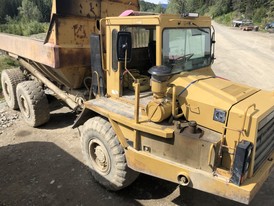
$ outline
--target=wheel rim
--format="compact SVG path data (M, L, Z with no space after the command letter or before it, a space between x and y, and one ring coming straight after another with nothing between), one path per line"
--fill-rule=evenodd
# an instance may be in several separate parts
M28 118L30 117L30 110L28 105L24 96L20 95L19 101L21 106L20 111L21 109L21 114L22 112L24 116Z
M105 175L109 174L110 170L110 158L108 153L104 145L101 141L97 139L94 139L90 141L89 146L89 154L91 159L91 163L94 169L98 172L103 175Z
M8 84L5 80L4 85L4 86L3 90L6 97L10 100L11 98L10 93L10 89Z

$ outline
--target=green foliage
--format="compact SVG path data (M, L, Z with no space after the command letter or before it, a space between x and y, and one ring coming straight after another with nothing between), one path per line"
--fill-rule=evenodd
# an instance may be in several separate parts
M6 69L14 67L18 67L19 65L19 64L16 60L11 58L7 56L0 56L0 70L3 71L1 70Z
M170 0L166 10L166 13L171 14L180 14L185 13L185 1L183 0Z
M226 24L231 24L232 19L241 18L245 18L253 20L256 24L263 24L267 22L274 21L274 0L169 0L169 4L167 8L166 13L175 14L173 13L197 12L200 14L207 14L217 19L217 20Z
M163 13L165 13L165 7L164 9L160 2L160 0L158 5L148 2L143 1L145 0L141 0L139 1L140 7L140 11L147 12Z
M255 23L261 23L267 16L267 12L266 8L262 7L258 8L254 11L254 13L253 18L252 18Z
M233 13L235 12L230 12L232 13L228 13L221 16L216 17L215 20L216 22L229 26L231 26L231 22L232 22L234 18L233 18L235 14Z
M39 23L41 22L38 22L43 20L44 16L35 3L35 1L27 0L21 0L22 5L18 7L18 12L19 10L18 16L6 16L5 19L6 24L4 24L0 25L0 32L10 33L18 35L29 36L33 34L41 33L46 32L48 27L48 23ZM47 0L37 0L37 2L42 2L45 8L47 7L50 8L50 4L52 3ZM43 8L42 3L39 8ZM46 14L48 11L47 9Z
M203 1L199 0L185 0L185 6L186 12L198 12L198 10L202 7L203 3Z
M274 0L273 0L269 2L269 8L267 14L267 19L270 20L274 21Z
M156 4L150 3L151 2L146 2L142 0L139 1L140 7L140 11L147 12L154 12L156 7Z
M44 22L49 22L50 18L51 10L52 0L34 0L35 6L36 4L38 8L42 15L42 17L41 21Z
M22 0L0 0L0 23L4 23L6 22L5 19L7 15L11 17L14 17L18 15L18 11L17 9L21 4Z
M13 19L9 17L8 19L8 23L1 25L0 26L0 32L9 33L17 35L29 36L33 34L42 33L46 32L48 27L48 23L40 23L36 21L28 21L30 22L24 21L18 21L17 19Z
M226 14L232 11L231 8L231 0L219 0L221 1L217 1L217 3L211 7L210 12L213 17L223 15L221 14Z
M245 13L245 12L247 5L247 1L245 0L232 0L233 10L237 11L241 13Z
M22 21L30 22L30 21L34 20L38 22L41 21L42 17L42 14L38 8L32 1L28 0L23 0L22 3L22 4L19 8L18 6L19 13L19 17L20 17Z
M25 0L0 0L0 24L6 23L6 16L10 16L12 18L16 18L19 14L20 10L19 12L18 7L23 8L23 12L28 11L30 12L28 14L28 12L23 15L27 16L29 15L29 14L33 16L34 15L36 20L39 21L44 22L48 22L50 19L51 8L52 0L28 0L27 4ZM28 7L23 7L27 5L29 5ZM25 3L22 2L25 1ZM38 19L37 17L38 14Z
M156 13L165 13L165 10L162 6L160 2L155 8L154 11Z

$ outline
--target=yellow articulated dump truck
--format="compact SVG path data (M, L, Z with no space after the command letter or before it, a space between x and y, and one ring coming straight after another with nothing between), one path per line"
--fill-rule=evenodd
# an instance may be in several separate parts
M253 198L272 171L274 160L274 92L269 92L232 82L215 75L211 68L214 58L215 33L209 17L201 17L194 13L179 15L170 15L138 12L139 8L138 1L87 0L54 0L50 25L47 35L44 41L4 34L0 34L0 49L19 60L21 68L3 71L1 79L6 102L13 109L20 109L23 117L29 125L36 127L46 123L50 117L46 94L52 94L80 114L72 127L80 127L83 153L95 179L109 190L119 190L131 184L137 177L139 172L240 202L248 204Z

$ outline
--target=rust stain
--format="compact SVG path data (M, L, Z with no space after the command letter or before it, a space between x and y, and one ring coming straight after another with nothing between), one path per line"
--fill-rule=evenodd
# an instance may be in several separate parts
M73 67L80 66L89 66L90 64L90 50L89 48L85 49L75 49L71 48L73 49L59 49L59 57L62 67L68 67L75 66Z
M74 33L74 37L77 38L82 39L87 37L86 32L84 26L79 24L75 24L74 26L73 24Z
M81 3L80 4L80 14L82 14L82 11L83 7Z
M96 18L96 13L94 12L94 8L91 1L89 5L90 7L90 11Z

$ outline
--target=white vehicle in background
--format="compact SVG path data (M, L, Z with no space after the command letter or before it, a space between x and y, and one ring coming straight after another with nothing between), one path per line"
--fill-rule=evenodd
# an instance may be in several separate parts
M237 20L233 20L232 22L232 26L235 27L239 27L244 24L248 24L253 23L252 20L243 19L239 19Z

